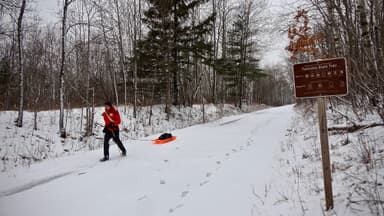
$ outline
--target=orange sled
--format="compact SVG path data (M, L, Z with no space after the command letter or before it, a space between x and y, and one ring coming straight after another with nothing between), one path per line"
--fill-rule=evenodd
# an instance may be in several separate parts
M161 139L163 140L157 139L153 140L153 143L156 144L165 144L171 141L172 141L176 140L176 136L172 136L171 138L165 139Z

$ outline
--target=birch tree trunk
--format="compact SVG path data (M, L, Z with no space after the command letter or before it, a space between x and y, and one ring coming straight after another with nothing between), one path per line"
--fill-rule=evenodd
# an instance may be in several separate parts
M337 53L336 49L336 45L335 41L336 41L335 27L335 23L334 10L334 5L333 0L329 0L327 1L326 2L328 15L328 19L329 35L330 35L329 42L330 47L328 53L328 57L331 58L336 57L336 53Z
M133 112L133 117L136 118L137 116L137 32L138 28L137 17L136 0L134 0L134 29L133 48L134 65L133 72L133 88L134 98L133 105L134 103ZM141 0L139 0L139 12L140 14L141 4Z
M59 95L60 93L60 105L59 124L60 136L63 138L67 137L66 136L66 132L64 124L64 80L65 60L66 54L65 50L66 46L66 32L67 28L66 27L67 12L69 5L75 0L64 0L63 10L61 38L61 58L60 73L59 77L60 81Z
M216 26L216 16L215 19L213 22L213 59L215 63L217 59L217 54L218 50L217 47L218 41L216 38L216 31L217 33ZM216 75L216 71L215 67L212 68L213 72L212 94L212 101L215 105L216 101L216 88L217 84L216 82L217 80ZM217 9L216 0L212 0L212 4L213 12L216 13Z
M26 5L26 0L22 0L22 4L20 10L19 16L17 22L17 36L18 56L18 65L20 80L19 86L20 90L19 107L19 111L17 121L17 125L18 127L22 127L23 123L23 119L24 99L24 79L23 62L22 41L22 22L25 9Z
M370 57L372 66L375 71L376 74L378 70L377 65L377 63L372 46L372 39L370 36L369 28L368 23L366 8L365 4L365 0L360 0L359 4L360 12L360 19L361 31L362 29L361 35L363 40L363 44L366 49L367 49L369 57Z
M114 0L115 5L116 9L117 16L118 34L118 41L120 61L119 68L120 66L120 73L123 74L124 90L124 106L128 105L127 104L127 89L126 82L127 84L127 79L124 66L124 54L123 43L121 19L120 13L119 4L118 0ZM115 94L118 94L116 93L117 91L116 76L115 74L114 80L115 90ZM118 106L118 98L116 95L116 102ZM126 108L125 106L124 111Z
M178 64L179 64L178 60L178 55L177 40L179 36L177 30L179 23L179 19L176 12L174 13L173 14L173 31L172 56L173 64L170 64L171 68L170 72L172 73L172 77L173 98L173 105L179 105L179 96L178 71ZM175 0L174 7L174 11L178 10L176 1Z
M112 82L113 94L114 92L116 106L119 106L119 101L117 85L116 78L116 72L113 68L111 63L112 61L111 50L109 44L109 42L107 36L107 32L105 20L105 13L104 9L100 6L99 8L100 10L100 14L101 28L103 36L104 45L106 50L105 62L105 72L107 72L107 73L113 69L111 77L112 78ZM108 98L109 100L109 95Z
M86 110L86 129L85 136L91 136L93 132L93 124L94 116L93 109L91 112L90 93L91 90L93 95L94 93L94 88L90 86L90 78L91 74L90 70L91 64L91 58L90 54L91 48L90 49L91 39L91 12L93 8L90 8L86 7L87 19L87 52L86 50L87 55L86 57L87 67L86 72L87 70L87 82L86 87L87 85L86 100L87 105ZM92 101L92 106L93 108L94 104Z

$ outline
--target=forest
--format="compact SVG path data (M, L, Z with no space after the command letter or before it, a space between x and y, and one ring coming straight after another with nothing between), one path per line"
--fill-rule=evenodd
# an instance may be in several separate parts
M0 183L0 215L74 215L83 214L102 215L111 213L115 215L325 215L384 215L384 0L0 0ZM297 96L297 65L311 65L301 71L301 89L324 89L323 82L335 91L333 79L340 81L344 93L329 95ZM324 63L335 58L346 64L346 68ZM156 143L165 133L171 137L160 145ZM47 14L48 4L56 6Z
M379 114L384 122L384 57L384 2L380 0L316 0L302 1L286 7L279 15L281 19L271 19L265 11L271 3L263 0L112 0L65 0L58 2L57 22L46 22L39 17L35 2L26 0L8 0L0 2L0 110L19 110L16 126L23 126L23 111L28 110L36 113L43 110L60 109L60 134L65 137L64 109L82 107L87 108L88 128L92 125L94 106L102 105L105 100L110 100L119 106L133 105L135 117L137 107L158 104L166 104L165 112L169 113L169 106L188 106L207 103L220 104L229 103L241 108L243 104L263 103L272 106L293 103L292 64L316 59L338 57L346 57L349 74L349 95L343 98L337 97L332 99L330 104L345 104ZM265 47L265 32L274 32L285 35L289 43L286 48L286 63L279 65L260 67L261 50Z

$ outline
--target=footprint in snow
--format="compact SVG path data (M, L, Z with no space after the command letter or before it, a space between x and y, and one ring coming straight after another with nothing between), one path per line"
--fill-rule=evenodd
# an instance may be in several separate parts
M221 161L216 161L216 166L215 171L219 170L221 167Z
M141 201L147 198L147 196L145 195L143 196L138 198L138 199L136 200Z
M182 199L183 198L187 196L189 192L190 191L183 191L181 194Z
M206 172L206 177L209 177L213 174L209 172L207 174Z
M177 209L180 208L184 206L183 204L180 204L178 205L174 208L169 209L169 212L172 213Z
M206 184L210 182L208 181L204 181L200 183L200 186L204 186Z

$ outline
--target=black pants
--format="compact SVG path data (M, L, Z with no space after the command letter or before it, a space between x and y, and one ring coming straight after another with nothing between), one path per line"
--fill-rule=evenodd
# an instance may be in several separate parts
M104 143L104 155L105 157L109 157L109 140L112 138L114 142L118 145L119 149L124 153L126 153L126 150L124 146L119 137L119 132L118 130L116 131L105 130Z

